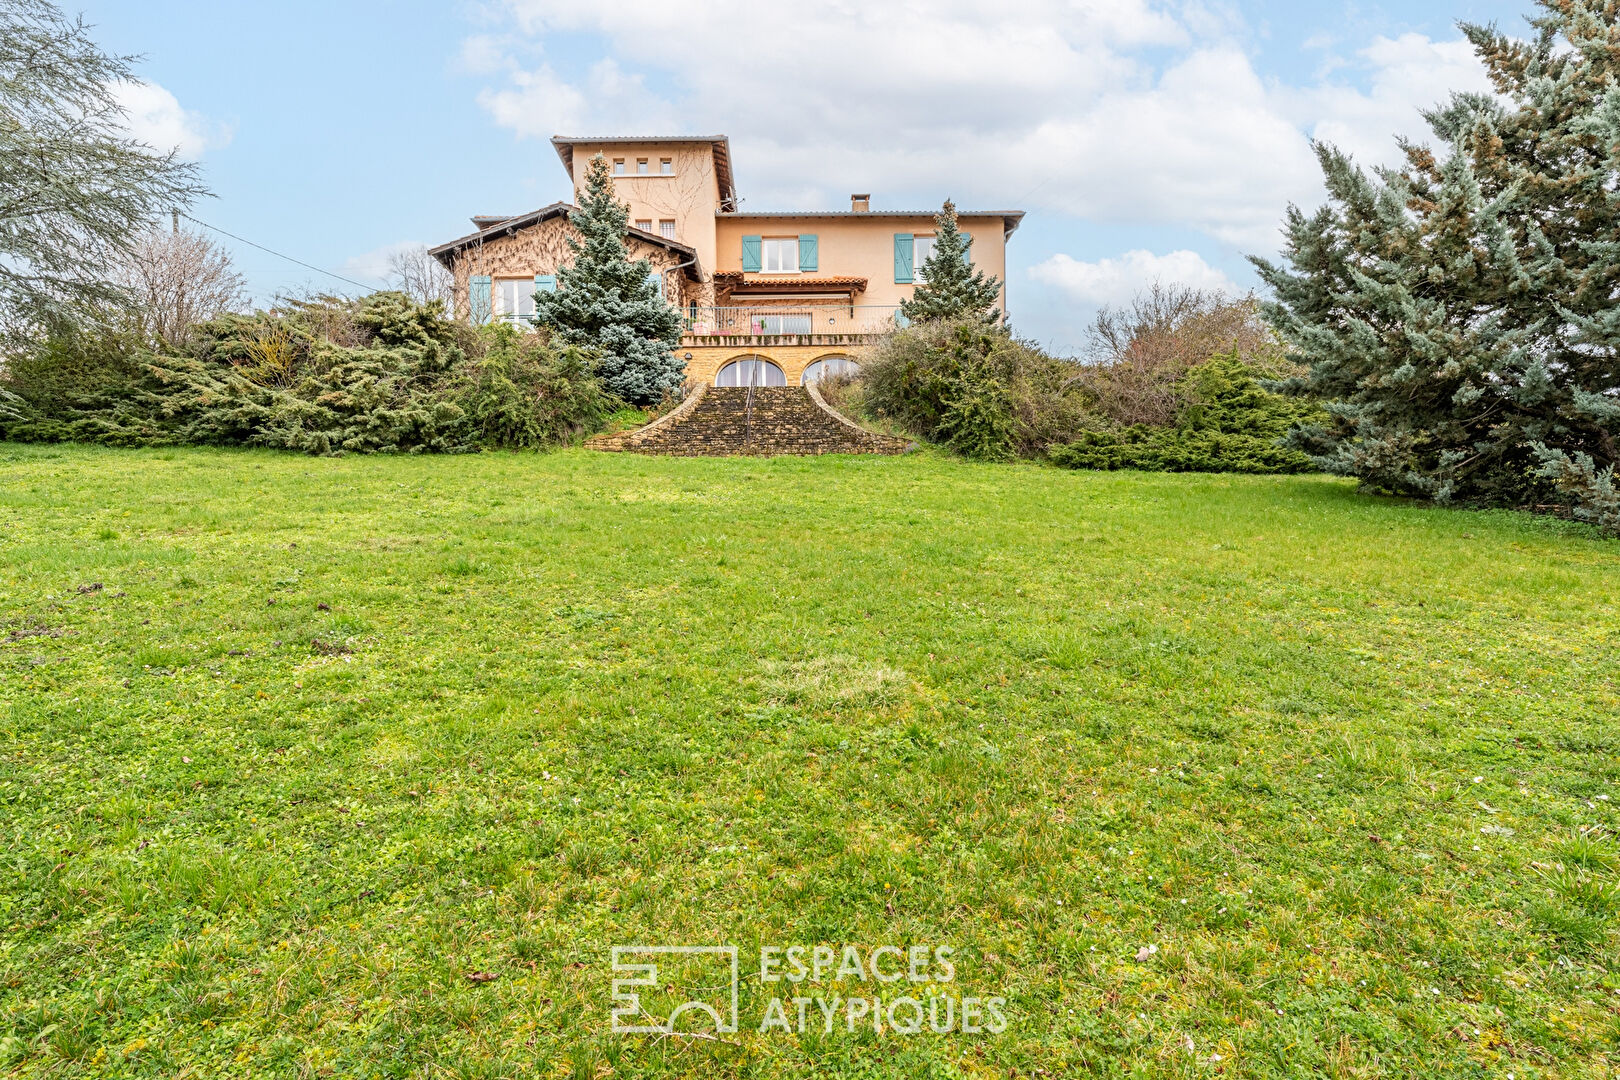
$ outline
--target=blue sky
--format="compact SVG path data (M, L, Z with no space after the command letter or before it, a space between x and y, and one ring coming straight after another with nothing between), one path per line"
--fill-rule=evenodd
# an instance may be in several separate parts
M1061 349L1074 346L1099 303L1116 302L1153 278L1243 289L1254 284L1243 255L1270 253L1284 205L1319 198L1307 139L1324 136L1367 158L1388 157L1395 132L1422 133L1417 111L1451 89L1484 85L1454 25L1461 18L1523 30L1524 1L1450 0L1421 4L1155 3L1150 0L913 0L890 4L789 0L751 7L658 0L489 0L483 3L279 2L273 17L253 5L95 0L80 7L105 47L145 56L139 72L151 85L130 95L134 131L198 159L216 196L195 209L199 219L351 278L374 281L392 248L461 236L472 213L521 212L570 195L568 181L545 137L555 133L725 133L732 137L738 183L749 209L841 207L852 190L871 190L879 207L934 207L948 195L964 205L1030 211L1009 252L1010 309L1019 330ZM336 283L243 245L231 245L255 295Z

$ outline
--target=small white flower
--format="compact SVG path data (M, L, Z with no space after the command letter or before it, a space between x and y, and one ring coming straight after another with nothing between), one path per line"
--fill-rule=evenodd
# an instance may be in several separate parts
M1483 778L1482 776L1477 776L1472 779L1473 783L1477 784L1482 782Z

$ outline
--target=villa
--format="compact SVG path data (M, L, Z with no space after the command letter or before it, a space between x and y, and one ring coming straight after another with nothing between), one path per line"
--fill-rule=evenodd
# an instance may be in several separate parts
M650 260L667 300L681 309L684 324L679 353L686 360L688 386L800 386L858 363L862 349L896 324L899 304L914 291L932 243L935 210L874 210L868 193L852 195L849 210L753 212L740 209L727 137L570 138L558 136L551 141L577 192L583 187L587 164L598 154L610 160L618 195L631 209L630 257ZM475 321L532 319L535 291L556 289L558 265L567 261L570 204L560 202L524 214L474 216L474 232L433 249L431 253L454 276L457 316ZM959 211L975 265L1005 282L1005 245L1024 215L1020 211ZM1005 284L1000 307L1006 311Z

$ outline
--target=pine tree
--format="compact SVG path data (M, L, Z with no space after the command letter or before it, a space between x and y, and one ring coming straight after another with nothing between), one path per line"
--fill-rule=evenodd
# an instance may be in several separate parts
M991 323L999 322L1001 314L994 306L1001 291L1001 281L973 269L968 257L970 238L959 230L955 205L948 199L935 219L936 229L932 251L921 268L924 282L916 287L912 298L901 303L901 315L914 322L975 317Z
M203 193L196 167L130 138L117 94L119 86L135 80L133 58L104 52L91 38L83 19L69 19L51 0L0 0L0 340L35 341L43 328L69 321L95 322L130 301L125 292L107 280L107 267L123 261L149 223L189 204Z
M1368 174L1331 147L1318 147L1330 203L1309 217L1290 207L1285 228L1285 268L1254 260L1276 297L1265 312L1309 373L1283 388L1325 400L1331 419L1292 431L1289 442L1327 468L1378 489L1470 503L1519 506L1561 503L1597 521L1612 507L1620 418L1620 172L1620 29L1615 0L1541 0L1534 41L1516 41L1489 27L1463 25L1501 98L1463 93L1425 115L1444 152L1403 142L1404 166Z
M584 193L569 220L577 234L567 239L573 262L559 268L557 291L536 293L536 321L551 327L562 343L590 347L599 355L599 374L608 391L633 404L653 404L683 384L685 365L673 351L680 337L679 313L665 301L649 260L630 260L626 248L629 208L617 200L608 163L600 154L589 162Z

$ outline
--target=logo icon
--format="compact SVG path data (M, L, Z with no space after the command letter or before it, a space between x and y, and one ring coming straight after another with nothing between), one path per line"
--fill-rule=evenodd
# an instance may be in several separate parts
M612 1031L624 1034L673 1034L696 1031L692 1024L723 1035L738 1032L739 955L737 946L613 946L611 951L612 969ZM660 964L667 976L661 978Z

